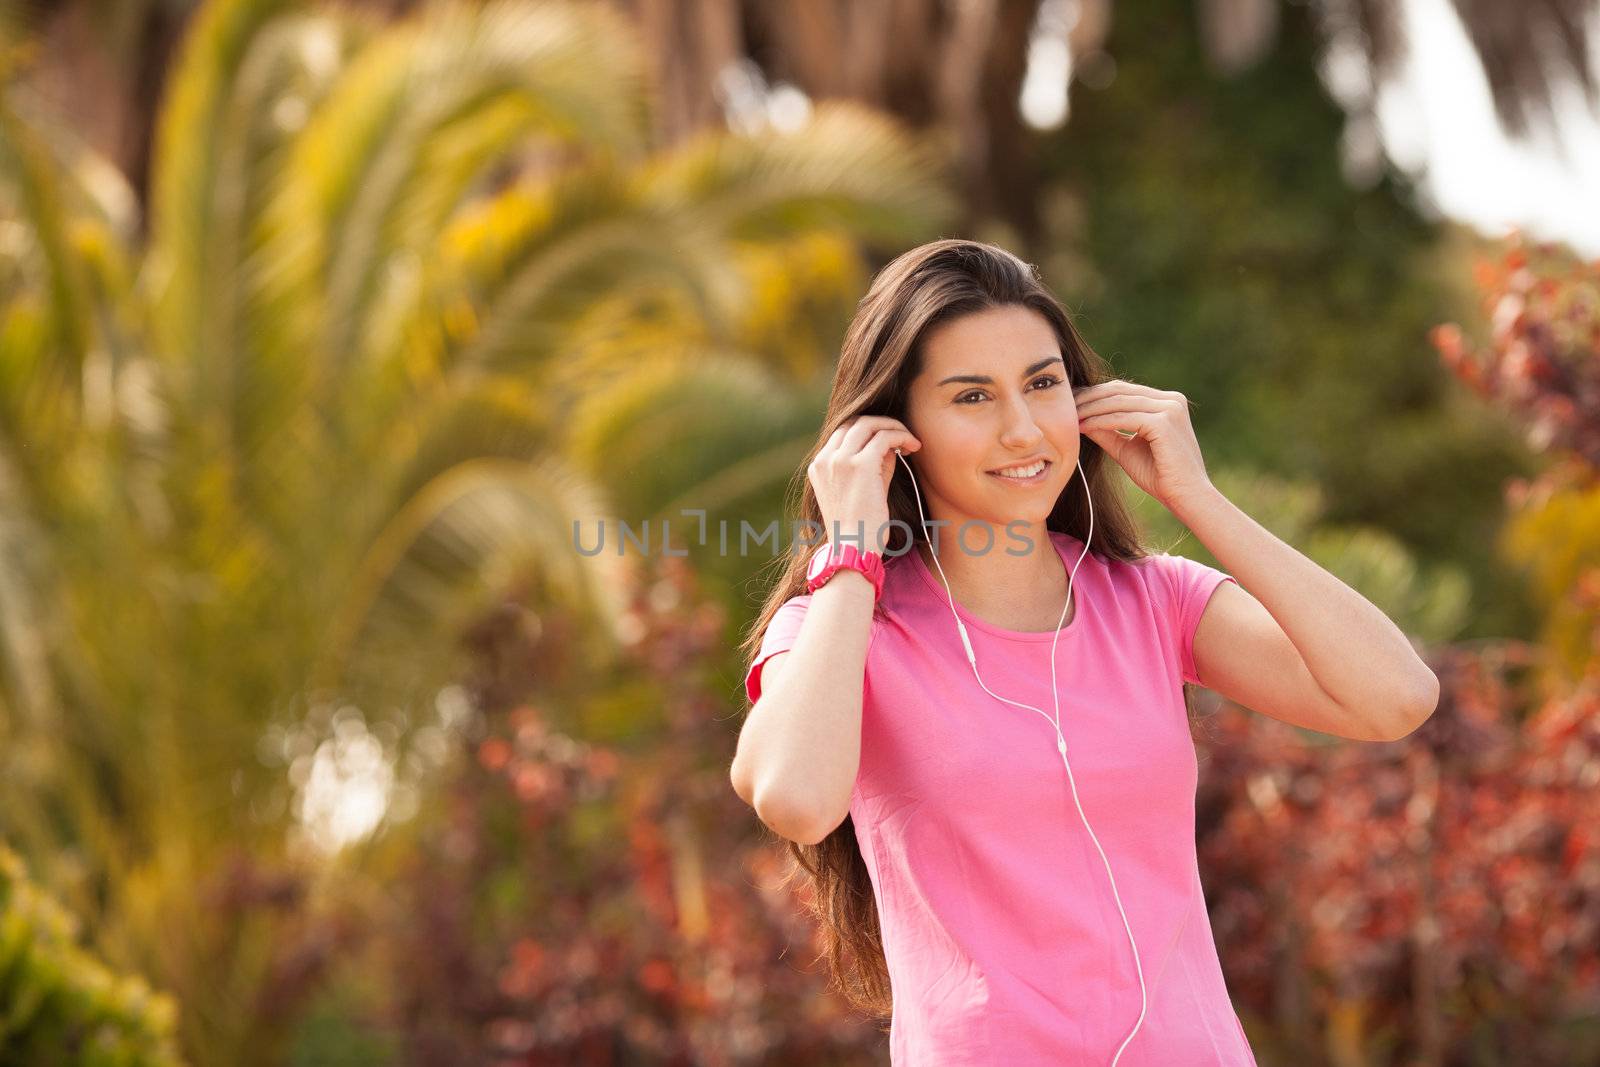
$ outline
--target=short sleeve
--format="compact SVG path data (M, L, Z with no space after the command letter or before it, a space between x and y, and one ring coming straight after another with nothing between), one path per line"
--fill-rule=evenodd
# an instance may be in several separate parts
M1201 685L1194 657L1194 637L1205 608L1216 588L1224 581L1238 582L1225 572L1186 557L1164 554L1152 558L1158 561L1170 587L1169 617L1179 638L1182 676L1185 682Z
M752 705L759 699L761 670L766 660L777 653L789 651L793 647L812 597L809 593L790 598L781 606L768 625L758 655L749 668L745 680L746 693Z

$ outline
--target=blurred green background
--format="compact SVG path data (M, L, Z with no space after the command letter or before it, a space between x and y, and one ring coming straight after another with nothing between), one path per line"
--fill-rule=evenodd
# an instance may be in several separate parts
M883 1064L888 1040L829 991L781 847L731 791L726 772L745 707L737 645L759 606L777 548L718 551L718 529L785 521L785 495L817 433L843 330L875 269L912 245L950 234L996 241L1034 262L1120 376L1186 393L1214 482L1244 510L1373 601L1413 636L1444 684L1435 718L1392 746L1338 742L1211 700L1198 809L1203 880L1229 985L1261 1065L1600 1063L1600 839L1592 819L1600 772L1600 265L1596 249L1481 232L1430 207L1417 169L1392 163L1374 136L1381 87L1408 54L1403 5L1376 0L1000 0L293 3L274 0L0 0L0 1064ZM1506 20L1491 5L1460 5L1499 118L1519 137L1593 83L1594 6L1559 1ZM1159 504L1129 488L1154 542L1216 565ZM616 553L616 522L671 535L675 551Z

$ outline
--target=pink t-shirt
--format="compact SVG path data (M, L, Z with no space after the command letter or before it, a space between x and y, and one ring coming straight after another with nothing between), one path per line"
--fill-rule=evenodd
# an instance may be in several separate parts
M1140 1015L1141 994L1128 937L1102 861L1079 815L1054 735L1049 656L1053 632L1013 632L981 621L961 608L984 683L1000 696L1042 709L1045 715L996 700L979 686L966 659L943 584L916 551L886 561L883 612L872 624L865 670L860 765L848 811L875 893L893 1000L889 1058L896 1067L963 1067L994 1064L1107 1066ZM1192 638L1210 595L1227 574L1184 557L1156 554L1135 565L1089 555L1085 555L1072 583L1078 609L1056 644L1061 727L1079 798L1109 863L1138 948L1149 1002L1145 1017L1118 1067L1254 1067L1253 1055L1226 988L1199 879L1195 843L1196 758L1181 683L1197 682ZM811 596L788 600L773 619L746 679L747 695L757 700L763 661L793 647ZM1055 531L1050 535L1069 570L1083 550L1083 541Z

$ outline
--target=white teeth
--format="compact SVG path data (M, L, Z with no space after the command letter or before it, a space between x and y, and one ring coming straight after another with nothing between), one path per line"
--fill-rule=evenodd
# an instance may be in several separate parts
M1001 475L1010 477L1023 478L1031 477L1041 472L1046 466L1046 461L1039 461L1034 466L1023 468L1009 468L994 472Z

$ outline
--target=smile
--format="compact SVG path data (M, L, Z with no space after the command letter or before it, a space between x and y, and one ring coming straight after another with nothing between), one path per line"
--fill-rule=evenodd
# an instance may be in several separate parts
M1049 460L1041 460L1029 466L1016 468L1004 468L1000 471L987 472L992 476L1005 483L1021 486L1035 485L1044 481L1051 465Z

